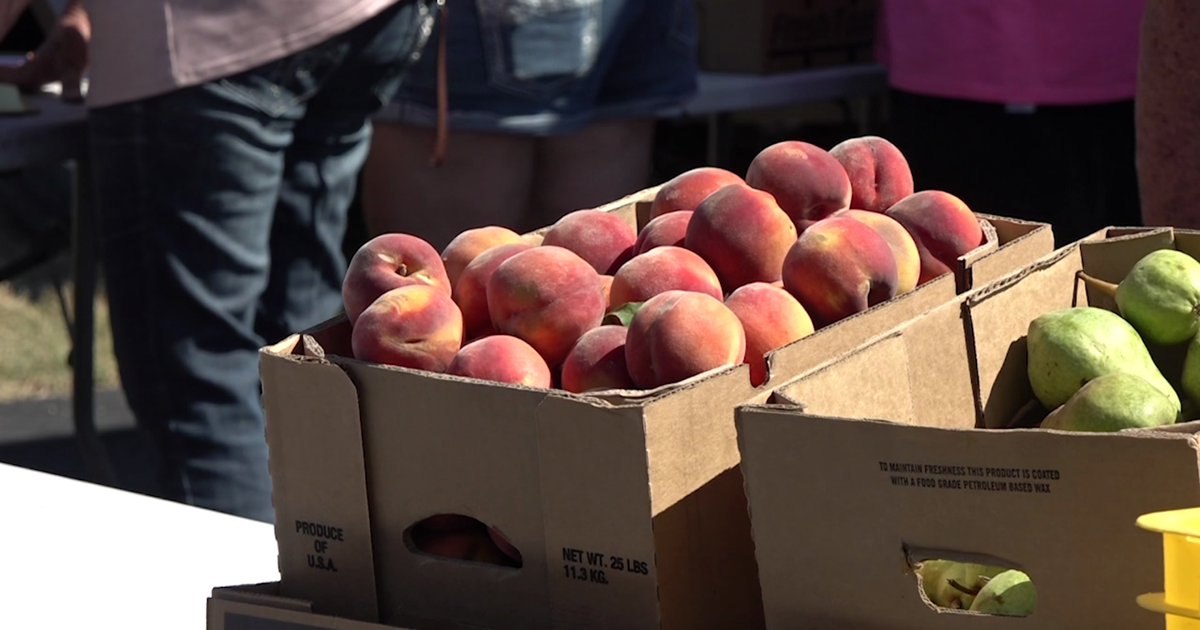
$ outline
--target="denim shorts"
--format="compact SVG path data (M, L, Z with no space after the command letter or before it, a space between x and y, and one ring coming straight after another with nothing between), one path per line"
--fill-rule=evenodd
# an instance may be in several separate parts
M449 0L447 22L436 27L421 58L411 69L391 104L375 120L433 127L435 122L439 28L447 27L446 64L450 129L544 135L574 132L595 119L652 116L691 97L696 91L698 26L693 0Z

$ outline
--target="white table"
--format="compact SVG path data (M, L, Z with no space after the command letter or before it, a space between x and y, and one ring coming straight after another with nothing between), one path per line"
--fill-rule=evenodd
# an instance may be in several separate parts
M0 464L0 532L5 542L0 580L0 627L9 630L78 630L88 628L119 628L123 630L205 630L207 599L214 587L278 580L277 546L271 525L101 486Z

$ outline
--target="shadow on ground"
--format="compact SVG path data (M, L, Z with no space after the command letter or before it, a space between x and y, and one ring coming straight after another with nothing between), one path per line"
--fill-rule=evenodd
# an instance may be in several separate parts
M68 397L44 400L29 400L0 404L0 462L84 481L94 481L86 467L79 444L75 437L71 417L71 402ZM134 429L132 416L119 392L97 392L96 401L97 428L105 451L115 470L119 488L143 494L156 495L158 486L152 471L150 452Z

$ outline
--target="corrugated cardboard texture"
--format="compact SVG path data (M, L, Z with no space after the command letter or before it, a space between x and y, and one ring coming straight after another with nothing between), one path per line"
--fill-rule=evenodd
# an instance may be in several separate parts
M311 603L299 600L291 600L278 596L278 583L215 588L212 595L207 601L207 630L483 630L476 627L435 623L422 620L408 620L402 625L385 625L311 613Z
M379 586L380 620L389 624L397 615L437 620L452 619L484 626L488 619L505 619L513 628L550 628L549 610L527 604L547 601L546 572L552 560L557 567L558 561L530 543L542 540L543 507L541 503L537 409L545 393L527 388L490 386L458 379L436 378L411 370L381 368L353 361L338 361L349 371L358 387L366 454L373 537ZM500 529L521 550L524 566L520 569L454 562L411 551L403 535L411 526L425 518L442 512L468 515Z
M743 407L738 422L768 629L843 628L890 630L919 630L1022 627L1031 629L1100 628L1159 630L1164 620L1139 608L1133 600L1140 593L1162 590L1161 539L1133 526L1140 513L1192 506L1200 495L1194 437L1154 432L1137 439L1126 435L936 429L881 422L796 415L794 409ZM959 614L937 614L919 594L915 577L907 570L906 548L932 549L932 556L969 560L974 553L995 556L1029 573L1038 591L1039 605L1028 619L964 618Z
M979 213L979 216L987 221L996 232L1001 247L972 256L964 272L964 281L960 283L960 292L985 285L1010 274L1015 270L1049 254L1054 250L1054 237L1051 225Z
M909 322L887 335L877 339L779 388L777 392L783 398L801 403L806 413L842 417L862 417L881 418L914 425L974 428L974 392L969 379L969 356L963 333L963 299L958 299Z
M286 596L321 602L318 612L369 620L378 619L375 579L358 402L356 390L343 370L320 359L267 351L259 354L276 521L276 536L279 547L279 567ZM294 351L303 349L298 335L287 342ZM344 594L335 600L323 596L330 591Z

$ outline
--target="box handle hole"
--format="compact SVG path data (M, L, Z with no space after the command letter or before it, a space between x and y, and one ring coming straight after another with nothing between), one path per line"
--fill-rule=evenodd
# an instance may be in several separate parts
M411 552L447 559L520 569L523 563L520 551L497 529L469 516L458 514L436 514L417 521L404 532L404 540Z

